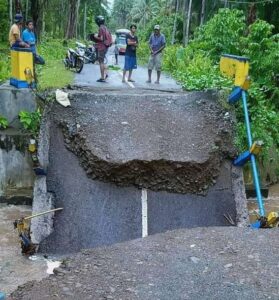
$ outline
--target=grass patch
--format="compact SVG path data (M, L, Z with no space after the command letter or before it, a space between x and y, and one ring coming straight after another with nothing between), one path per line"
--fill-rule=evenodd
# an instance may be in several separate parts
M62 63L62 59L60 60L54 60L46 61L46 63L44 66L40 66L37 68L38 72L38 87L41 91L42 90L53 88L61 88L73 82L75 73L69 70L66 70L64 64Z
M109 65L108 68L110 70L115 70L116 71L121 70L121 67L112 65Z
M0 43L0 83L4 82L10 78L11 74L11 69L10 56L10 52L9 48L7 48L6 44L2 43Z

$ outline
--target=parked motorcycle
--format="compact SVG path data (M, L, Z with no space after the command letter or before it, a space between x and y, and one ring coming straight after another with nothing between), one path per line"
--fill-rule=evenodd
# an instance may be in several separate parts
M85 64L90 63L94 64L96 62L97 58L97 53L95 47L93 45L88 47L82 43L78 42L76 42L77 48L77 52L84 58L84 62Z
M75 69L76 72L79 73L82 71L84 64L84 59L82 55L77 51L71 48L69 48L67 52L66 56L64 60L65 67L69 69Z

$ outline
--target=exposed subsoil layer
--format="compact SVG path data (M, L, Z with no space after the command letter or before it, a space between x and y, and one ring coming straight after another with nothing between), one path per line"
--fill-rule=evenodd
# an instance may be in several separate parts
M147 238L135 240L107 247L85 250L66 261L63 267L58 269L56 274L39 282L31 282L20 287L12 294L12 300L63 299L120 299L127 300L136 299L149 300L159 299L163 300L176 299L215 299L252 300L268 299L277 300L279 292L278 261L279 232L275 229L263 230L254 230L246 228L226 227L211 228L184 229L151 236Z
M112 182L120 186L134 186L151 189L155 191L162 190L178 193L206 193L210 185L214 184L218 176L221 163L224 158L232 156L233 151L232 140L232 121L230 114L223 110L216 100L217 96L210 93L164 94L141 94L137 91L133 94L96 94L88 92L74 92L71 96L71 107L65 108L55 104L52 109L53 121L63 129L65 143L68 149L77 155L88 176L93 179L98 179L105 182Z

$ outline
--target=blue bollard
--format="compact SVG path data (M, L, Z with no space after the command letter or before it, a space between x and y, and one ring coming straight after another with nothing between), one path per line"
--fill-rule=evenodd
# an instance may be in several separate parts
M233 165L238 166L244 166L247 161L250 160L251 156L251 155L250 151L246 151L242 153L233 161Z
M6 298L6 294L4 292L0 292L0 300L5 300Z
M255 156L254 154L251 154L251 160L253 175L254 184L256 191L258 203L260 214L260 216L264 217L265 215L265 211L263 203L259 181L258 173L257 168ZM249 148L251 148L252 144L252 138L249 120L248 108L247 106L246 93L243 89L242 92L242 96L243 106L245 118L246 128L248 140Z

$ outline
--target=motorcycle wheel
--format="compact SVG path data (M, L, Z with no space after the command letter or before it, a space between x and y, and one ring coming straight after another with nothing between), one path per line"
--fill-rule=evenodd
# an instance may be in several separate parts
M80 58L78 57L76 61L76 64L75 69L77 73L80 73L82 70L84 65L84 61Z
M68 58L65 58L63 61L65 68L68 69L70 68Z

